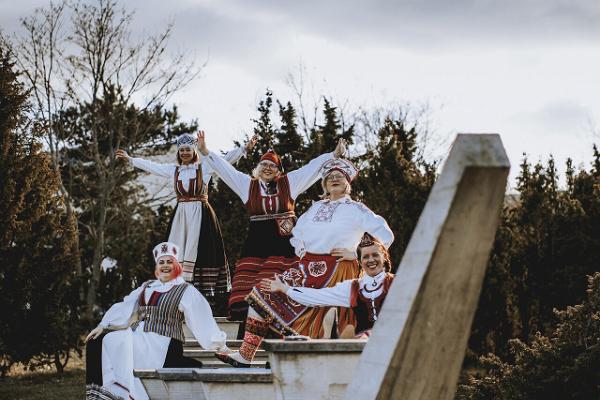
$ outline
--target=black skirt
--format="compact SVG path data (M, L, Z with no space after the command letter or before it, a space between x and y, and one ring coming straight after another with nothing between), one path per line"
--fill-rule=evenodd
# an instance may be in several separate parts
M196 259L194 268L192 284L201 292L214 309L215 304L226 303L231 287L231 276L228 261L225 252L223 239L221 229L217 217L213 208L208 202L202 202L202 218L198 243ZM174 211L166 234L167 241L171 230L173 219L177 208L177 206Z

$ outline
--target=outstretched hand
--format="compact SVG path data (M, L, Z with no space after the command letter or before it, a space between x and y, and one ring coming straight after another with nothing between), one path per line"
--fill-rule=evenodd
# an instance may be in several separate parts
M247 143L245 147L246 152L249 153L254 147L258 141L259 137L258 135L253 135Z
M206 156L210 153L206 145L205 136L205 132L201 129L197 134L198 143L197 144L199 150L201 154Z
M271 292L280 292L285 293L289 290L289 286L279 279L280 275L275 273L274 279L262 279L259 284L262 289Z
M336 158L340 158L345 156L347 151L346 145L347 143L345 139L341 137L338 141L337 145L334 152L334 157Z
M104 329L100 326L99 326L95 328L89 333L84 342L86 343L91 339L96 339L103 333Z
M117 159L128 161L130 157L126 151L121 149L117 149L115 153L116 160Z

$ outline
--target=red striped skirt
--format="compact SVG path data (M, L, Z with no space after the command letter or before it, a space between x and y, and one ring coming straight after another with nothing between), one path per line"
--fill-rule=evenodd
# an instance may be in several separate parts
M245 320L248 309L248 305L246 298L254 286L256 286L263 278L273 278L275 274L280 274L289 269L298 265L298 258L288 258L281 256L274 256L266 258L246 257L237 261L232 284L232 289L228 305L228 317L232 320Z

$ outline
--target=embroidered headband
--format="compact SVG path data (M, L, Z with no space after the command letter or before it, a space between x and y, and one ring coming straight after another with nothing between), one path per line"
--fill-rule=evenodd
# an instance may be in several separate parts
M339 158L330 160L324 163L321 168L321 178L324 180L329 174L335 170L342 172L348 181L348 182L352 182L358 174L358 168L355 167L354 164L347 160Z
M154 247L153 251L153 255L156 262L160 257L165 256L172 256L176 259L179 252L178 246L172 243L168 242L163 242Z
M195 147L197 143L197 137L193 135L189 134L183 134L179 136L178 137L176 141L177 147L178 148L186 146L190 147L195 148Z

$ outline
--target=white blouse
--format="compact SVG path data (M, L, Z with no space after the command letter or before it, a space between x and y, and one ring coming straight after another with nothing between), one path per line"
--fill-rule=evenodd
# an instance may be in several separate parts
M182 297L178 308L184 315L186 324L189 328L200 345L205 349L217 349L223 347L226 342L226 334L218 328L217 324L213 317L211 309L207 301L197 289L190 285L185 291ZM125 329L133 323L138 300L142 291L143 285L133 291L124 298L123 302L114 304L105 314L99 325L105 329ZM157 280L153 281L147 287L144 294L147 303L154 291L162 293L168 291L175 285L181 284L186 282L180 277L164 283ZM143 329L142 325L137 329Z
M300 217L292 231L293 236L289 241L295 249L295 254L301 257L307 252L318 254L330 254L333 248L356 249L364 233L369 233L380 241L388 248L394 240L394 236L385 219L373 212L363 204L352 199L347 195L335 201L327 199L316 202Z
M250 185L252 178L248 175L237 170L219 155L211 151L208 156L203 157L218 175L240 198L244 204L248 201ZM333 152L323 154L296 170L286 173L290 188L290 194L292 199L296 199L298 195L304 192L318 180L320 176L319 172L323 163L335 157ZM266 195L265 189L264 185L260 185L262 195Z
M141 158L132 158L129 159L131 164L135 167L155 175L167 178L174 178L175 172L178 165L173 163L165 164L158 163ZM196 178L196 174L198 163L192 163L194 164L180 165L179 179L181 180L184 190L188 190L189 186L189 181ZM207 162L205 158L199 155L202 168L202 177L204 184L207 184L215 173L212 167ZM223 158L229 163L235 164L244 154L244 148L238 147L224 154Z
M285 294L296 302L310 307L331 306L350 307L351 290L353 280L346 280L337 284L333 287L316 289L317 288L291 287ZM365 298L374 299L380 296L383 291L383 287L382 283L386 276L386 272L382 271L373 278L365 274L359 281L360 292ZM380 285L378 290L370 291L365 289L373 289Z

